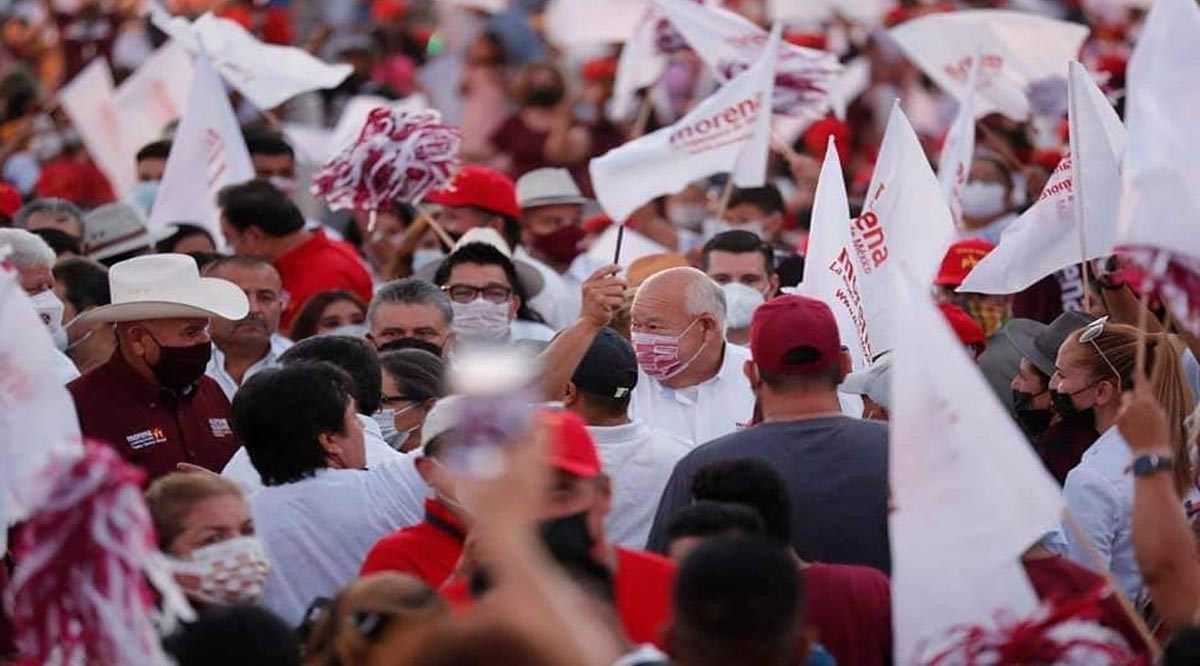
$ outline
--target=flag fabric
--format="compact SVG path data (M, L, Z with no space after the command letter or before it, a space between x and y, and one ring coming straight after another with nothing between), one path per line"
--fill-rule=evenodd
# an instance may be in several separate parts
M962 193L968 178L973 157L976 135L975 118L973 107L975 90L977 85L980 58L977 50L968 75L965 94L959 104L955 119L948 132L939 157L938 168L938 176L956 227L962 228Z
M219 246L223 246L216 195L223 187L253 179L255 172L242 134L220 76L207 56L200 54L196 58L193 84L187 107L178 127L166 165L162 182L153 205L148 226L152 231L174 222L183 221L199 224L211 233Z
M656 38L662 18L649 6L622 47L618 61L612 96L606 112L612 121L619 122L631 120L635 113L637 92L658 82L665 70L666 58L656 44Z
M575 47L583 45L618 43L628 40L641 21L649 5L649 0L606 0L600 3L593 0L550 0L544 13L544 29L548 40L562 47Z
M772 20L793 23L808 23L826 21L841 16L865 28L871 28L880 24L890 5L879 0L767 0L767 14Z
M758 60L768 36L766 31L734 12L714 6L697 4L689 0L654 0L654 8L670 21L696 53L722 81L730 80ZM841 69L836 57L829 53L785 43L778 50L772 108L775 114L821 118L830 107L829 91Z
M926 286L904 270L896 270L892 297L905 316L895 319L889 439L889 475L894 507L889 518L893 559L892 602L896 664L930 663L927 657L945 646L950 628L974 625L993 628L1001 618L1010 622L1034 614L1039 601L1019 562L1023 552L1059 525L1063 507L1061 492L928 295Z
M692 182L716 173L730 172L734 183L741 187L758 187L765 182L771 114L767 105L771 98L777 49L780 41L780 28L776 26L759 60L694 108L677 123L623 145L590 162L589 169L598 201L612 219L621 223L637 208L653 198L681 190Z
M673 252L635 230L626 228L621 236L619 263L626 270L634 261L647 256ZM609 225L589 246L586 254L593 270L613 262L617 247L618 225Z
M161 138L164 129L180 117L186 105L193 76L192 58L185 48L175 40L170 40L158 49L117 88L115 95L120 125L121 138L129 155L135 155L142 147Z
M1030 86L1046 80L1067 78L1067 62L1076 58L1089 30L1082 25L1047 18L1028 13L1004 10L966 10L929 15L906 22L890 30L890 34L914 63L939 86L961 102L966 96L966 83L976 52L981 53L974 108L977 119L995 111L1018 121L1027 120L1031 110L1027 95Z
M180 17L171 17L158 4L152 4L150 16L154 24L193 52L206 54L227 81L260 110L269 110L304 92L337 87L352 73L353 69L349 64L330 65L299 48L265 44L257 40L238 23L207 13L190 23Z
M1004 232L997 247L975 266L958 290L973 293L1008 294L1021 291L1047 276L1072 265L1111 254L1116 240L1116 220L1121 188L1120 161L1126 145L1126 133L1116 113L1085 68L1077 62L1071 62L1069 87L1069 113L1071 154L1062 160L1052 173L1037 202Z
M26 518L39 503L40 495L36 480L49 463L65 458L72 458L82 453L81 434L72 398L55 373L48 371L55 363L53 355L57 353L50 335L18 281L15 272L0 264L0 452L6 462L0 468L0 551L7 551L8 527ZM6 246L0 246L0 263L9 250Z
M814 195L808 248L801 291L806 295L825 301L834 313L842 343L849 349L855 369L865 368L874 358L877 353L871 343L866 322L866 312L862 294L859 288L857 263L851 255L852 243L850 235L851 221L844 177L833 136L828 139L826 152Z
M94 60L59 91L58 97L63 109L78 132L82 141L98 167L102 170L119 196L128 195L136 186L137 180L134 153L130 152L122 139L120 116L115 101L112 74L106 59L99 58Z

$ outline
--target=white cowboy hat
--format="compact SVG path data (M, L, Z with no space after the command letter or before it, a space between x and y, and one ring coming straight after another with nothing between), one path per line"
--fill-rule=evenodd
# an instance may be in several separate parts
M112 303L83 312L71 321L68 326L84 323L133 321L175 318L201 318L218 317L230 320L241 320L249 311L248 299L242 289L224 279L200 277L197 265L191 257L181 254L160 254L136 257L115 264L108 271Z
M529 172L520 177L515 184L519 208L526 209L544 206L565 204L574 205L585 205L590 201L582 193L567 169L563 168L541 168Z

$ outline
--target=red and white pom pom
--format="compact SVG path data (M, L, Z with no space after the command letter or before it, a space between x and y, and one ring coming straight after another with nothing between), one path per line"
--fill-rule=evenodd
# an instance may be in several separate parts
M313 193L321 197L334 209L358 209L375 211L395 201L418 203L429 191L448 185L457 169L461 133L457 127L442 124L440 114L435 110L399 111L381 107L371 112L357 140L329 161L314 178Z
M55 464L45 470L48 495L19 531L13 550L16 564L6 600L22 658L38 664L158 665L171 663L160 646L156 617L163 631L169 631L177 620L189 620L195 617L181 590L176 586L156 546L153 528L141 491L142 472L124 462L110 447L88 442L80 458Z

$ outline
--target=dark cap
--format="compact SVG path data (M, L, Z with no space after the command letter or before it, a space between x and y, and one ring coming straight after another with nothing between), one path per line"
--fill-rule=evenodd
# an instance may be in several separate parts
M1040 371L1048 376L1053 374L1058 351L1070 334L1094 321L1096 317L1080 312L1064 312L1048 325L1028 319L1013 319L1001 331L1014 347Z
M784 295L767 301L755 310L750 329L750 348L754 362L760 369L777 374L803 375L819 373L840 361L841 344L835 318L829 307L823 301L798 295Z
M623 398L628 397L636 385L638 376L636 355L630 343L612 329L605 327L599 332L572 376L572 381L580 392L611 398Z

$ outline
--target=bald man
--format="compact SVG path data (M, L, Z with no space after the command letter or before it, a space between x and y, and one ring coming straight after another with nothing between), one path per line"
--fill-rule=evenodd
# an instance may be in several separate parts
M670 268L647 279L638 289L631 309L631 340L638 358L639 380L633 392L630 415L654 428L675 434L694 447L735 431L738 425L752 421L755 397L743 372L749 351L725 342L725 301L722 289L702 272L692 268ZM548 396L558 396L600 329L610 324L613 315L622 304L626 282L618 276L619 267L607 266L599 269L583 284L581 318L559 334L543 354L543 387Z

